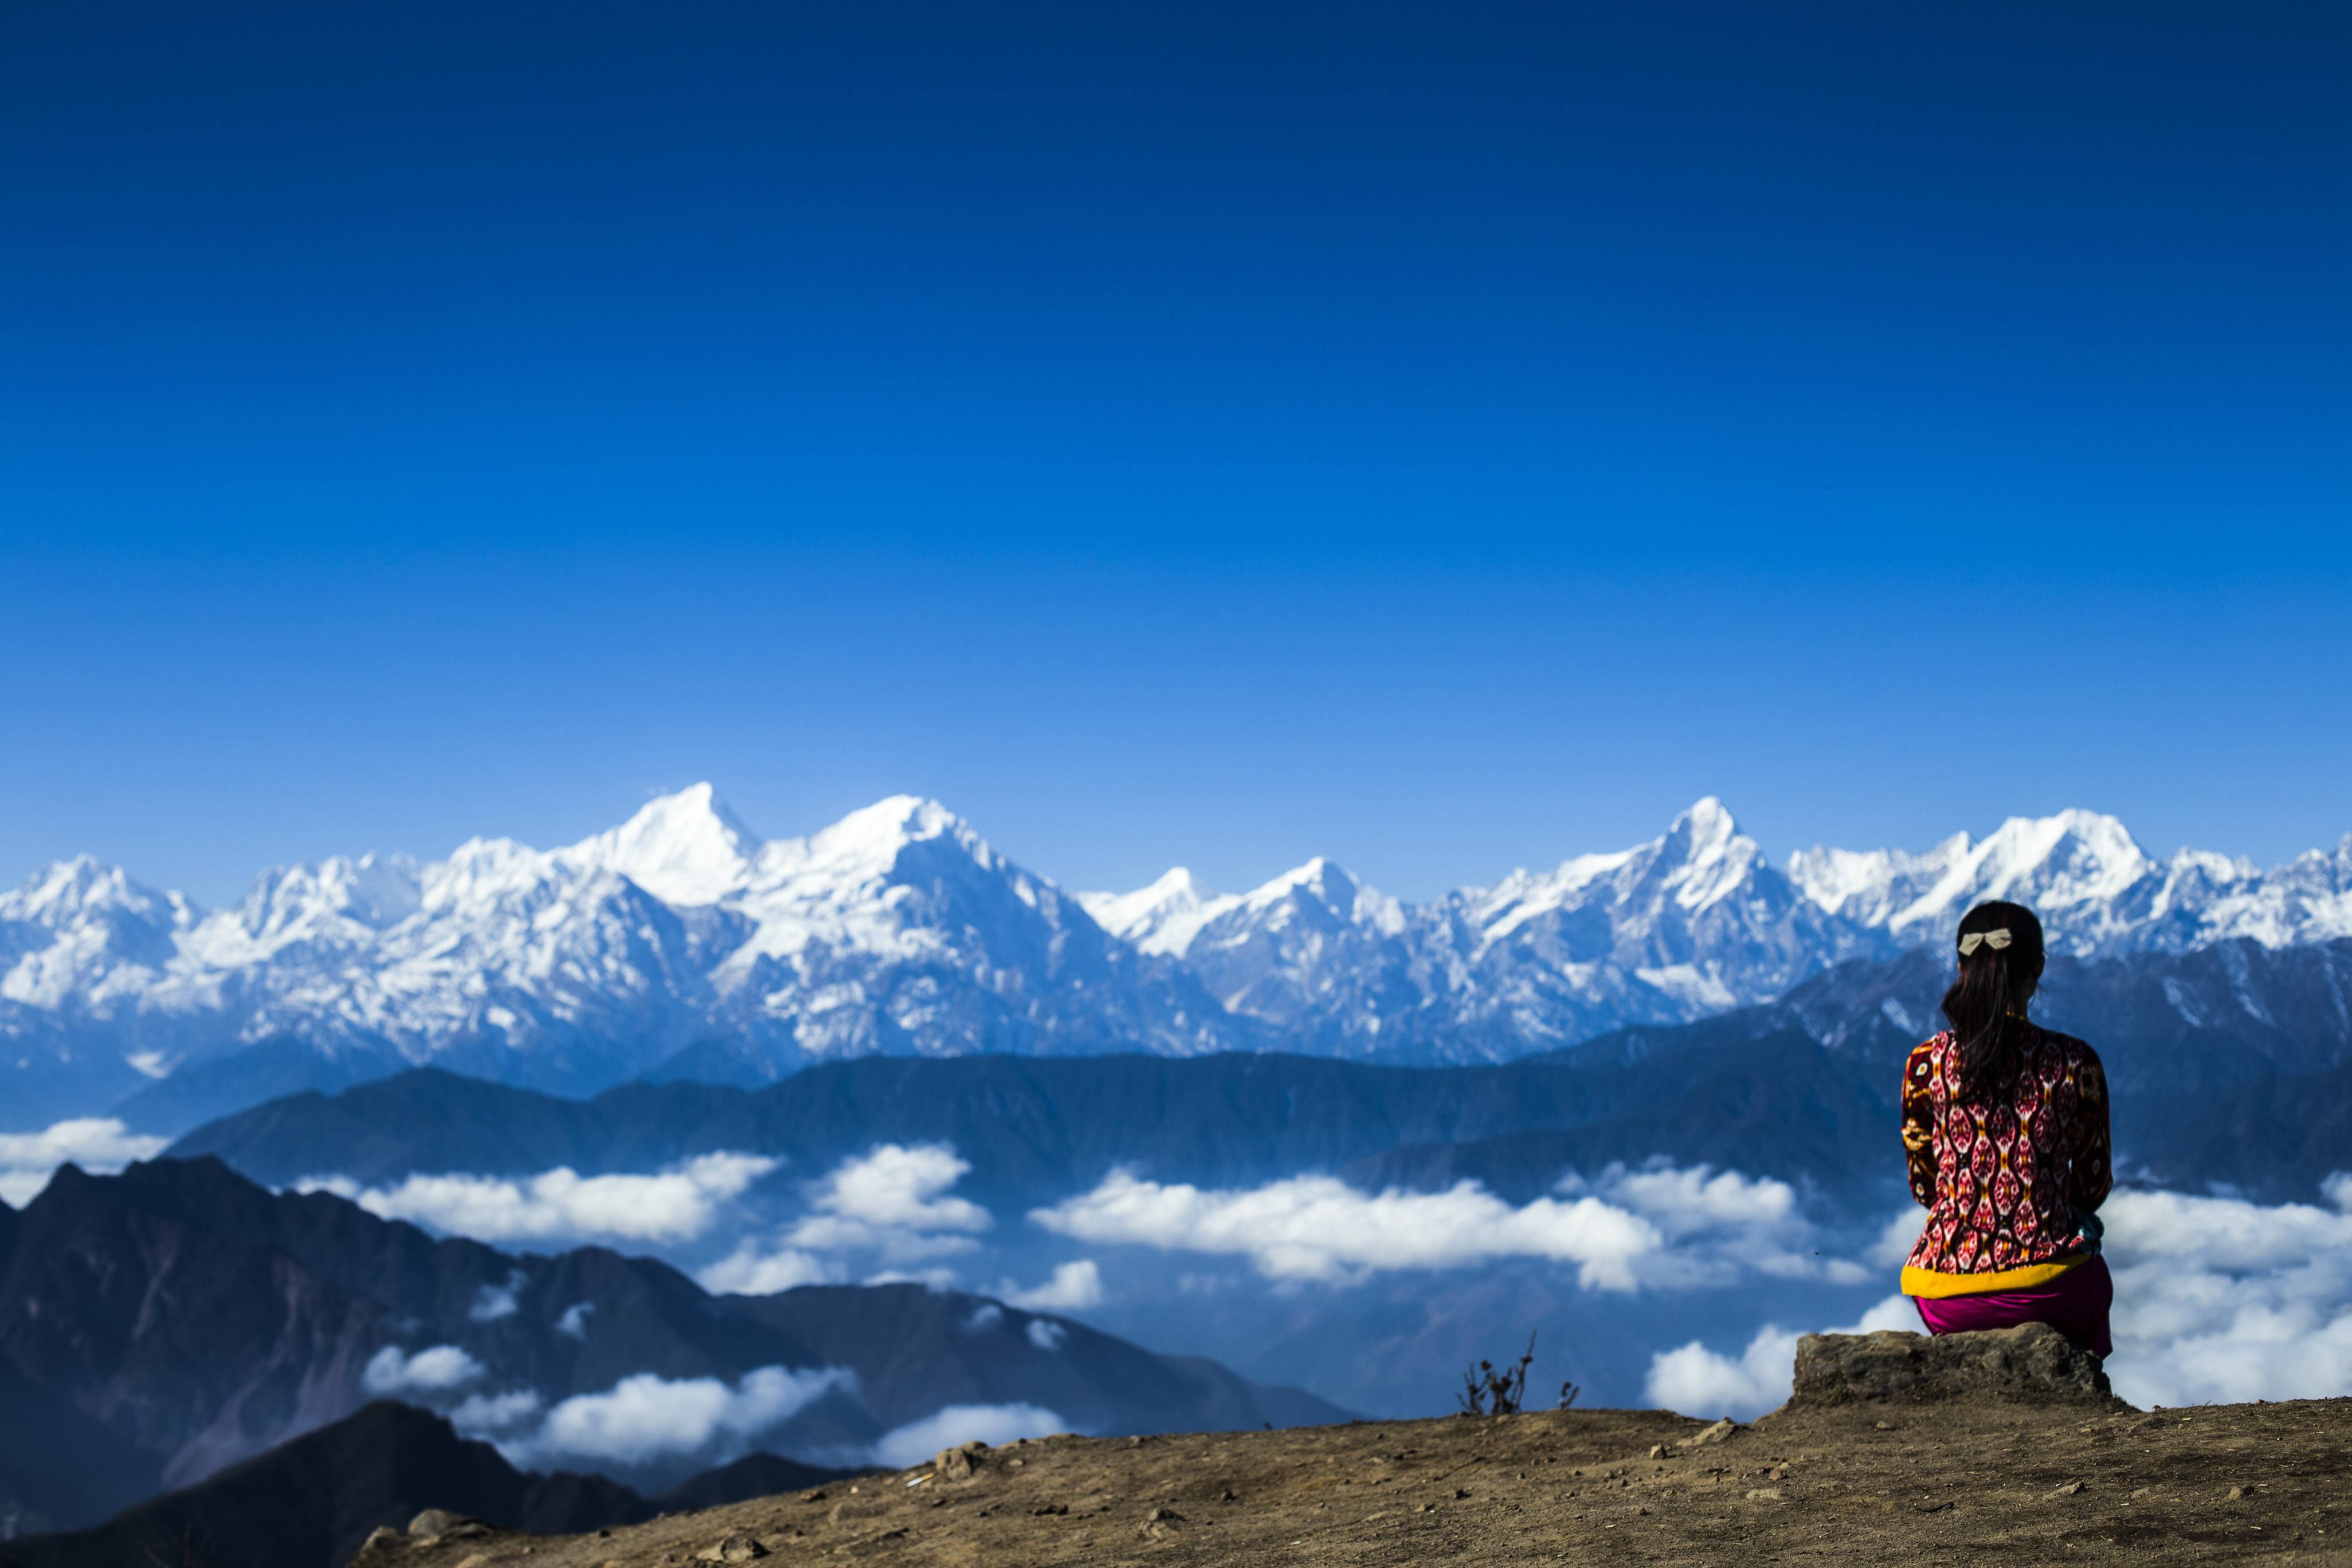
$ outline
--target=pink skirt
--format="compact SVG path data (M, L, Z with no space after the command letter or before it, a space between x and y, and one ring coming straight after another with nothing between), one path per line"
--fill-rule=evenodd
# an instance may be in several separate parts
M1930 1334L2004 1329L2031 1321L2049 1322L2075 1344L2105 1359L2113 1353L2108 1318L2113 1298L2113 1280L2102 1258L2095 1256L2047 1283L2028 1289L1940 1298L1914 1297L1915 1305Z

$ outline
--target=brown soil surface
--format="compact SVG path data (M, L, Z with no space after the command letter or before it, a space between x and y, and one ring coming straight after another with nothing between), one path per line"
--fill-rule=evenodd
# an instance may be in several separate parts
M749 1558L740 1541L725 1559L715 1550L731 1537L751 1537L772 1564L858 1560L881 1564L1401 1564L1432 1563L2216 1563L2260 1559L2352 1567L2352 1400L2155 1411L1980 1401L1786 1408L1716 1442L1689 1446L1703 1424L1664 1412L1590 1411L1135 1439L1052 1438L987 1451L970 1476L907 1485L931 1467L559 1541L502 1533L426 1544L383 1537L362 1552L361 1568L635 1568Z

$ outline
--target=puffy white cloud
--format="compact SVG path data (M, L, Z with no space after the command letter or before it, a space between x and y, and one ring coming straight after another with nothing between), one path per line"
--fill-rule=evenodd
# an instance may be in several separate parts
M1033 1310L1068 1311L1081 1310L1099 1305L1105 1300L1099 1268L1093 1259L1080 1259L1056 1266L1047 1281L1031 1289L1019 1289L1009 1279L1000 1286L997 1294L1013 1305Z
M1739 1356L1730 1357L1715 1352L1697 1341L1654 1355L1645 1384L1647 1397L1660 1406L1696 1415L1728 1415L1747 1419L1780 1405L1789 1396L1799 1332L1769 1323L1758 1331ZM1872 1308L1858 1323L1831 1331L1853 1333L1892 1329L1919 1331L1922 1325L1907 1297L1894 1294Z
M942 1293L957 1289L957 1275L953 1269L942 1267L917 1270L886 1269L867 1276L860 1282L869 1286L912 1283L921 1285L929 1291Z
M1382 1270L1449 1268L1510 1258L1546 1258L1576 1266L1584 1288L1620 1290L1729 1280L1750 1269L1783 1277L1846 1279L1863 1272L1846 1259L1822 1259L1787 1184L1702 1167L1684 1170L1658 1166L1634 1171L1613 1166L1591 1184L1572 1178L1559 1191L1515 1208L1471 1181L1440 1193L1362 1192L1328 1176L1298 1176L1244 1190L1207 1190L1115 1173L1091 1192L1031 1213L1034 1223L1088 1242L1140 1244L1165 1249L1244 1256L1271 1279L1339 1280Z
M811 1190L809 1213L770 1245L747 1237L730 1256L703 1268L697 1277L707 1289L742 1294L769 1294L806 1284L834 1282L848 1279L848 1269L830 1254L869 1253L892 1268L868 1279L873 1284L910 1278L951 1284L954 1274L942 1268L910 1274L897 1267L976 1248L973 1234L990 1229L993 1220L982 1207L950 1192L971 1167L948 1146L882 1144L845 1161Z
M0 1201L20 1207L44 1190L57 1167L69 1162L92 1173L113 1173L132 1162L152 1158L169 1144L165 1138L131 1133L124 1122L114 1118L85 1118L59 1121L38 1132L0 1134Z
M1673 1288L1727 1282L1748 1270L1782 1279L1823 1279L1841 1285L1864 1283L1872 1271L1851 1260L1829 1255L1801 1210L1794 1189L1782 1182L1706 1166L1678 1168L1655 1163L1635 1170L1612 1165L1589 1188L1604 1200L1639 1215L1657 1228L1666 1245L1641 1266L1643 1284ZM1563 1192L1586 1192L1588 1184L1572 1175L1560 1184Z
M2334 1207L2300 1204L2265 1205L2241 1200L2164 1192L2118 1191L2103 1208L2105 1255L2116 1282L2112 1327L2116 1350L2107 1367L2117 1394L2140 1405L2352 1395L2352 1178L2338 1173L2324 1187Z
M1140 1244L1166 1249L1247 1256L1263 1274L1275 1279L1336 1279L1370 1270L1448 1268L1503 1256L1533 1256L1576 1263L1586 1286L1632 1289L1633 1260L1659 1247L1663 1238L1646 1220L1594 1198L1539 1199L1515 1210L1471 1182L1442 1193L1363 1193L1327 1176L1294 1176L1249 1190L1205 1190L1184 1184L1160 1184L1119 1172L1087 1194L1032 1212L1031 1219L1048 1229L1088 1242Z
M583 1300L572 1304L562 1314L556 1325L556 1331L584 1342L587 1336L587 1319L595 1310L593 1301Z
M520 1270L510 1272L503 1285L485 1284L478 1289L476 1299L469 1310L469 1320L476 1322L493 1321L516 1315L520 1309L519 1293L527 1282L526 1278Z
M875 1225L927 1231L946 1230L982 1231L992 1224L986 1211L966 1200L945 1195L971 1167L948 1146L880 1144L864 1156L845 1161L826 1180L814 1207Z
M1006 1315L1003 1307L994 1302L983 1302L968 1316L962 1326L967 1332L981 1332L993 1330L1003 1325Z
M1799 1334L1769 1324L1758 1331L1743 1353L1736 1358L1723 1356L1695 1341L1676 1349L1654 1355L1645 1385L1648 1399L1659 1407L1706 1416L1729 1415L1745 1419L1780 1404L1790 1392L1793 1354Z
M842 1163L819 1186L811 1198L812 1212L786 1237L790 1247L816 1251L874 1250L893 1264L972 1248L971 1235L989 1229L992 1219L982 1207L949 1192L971 1167L948 1146L883 1144Z
M715 1152L696 1157L661 1173L582 1176L569 1167L559 1167L523 1180L466 1174L412 1175L389 1189L363 1188L341 1177L311 1177L297 1184L300 1191L333 1190L383 1217L412 1221L440 1231L492 1242L568 1237L673 1243L691 1240L709 1230L723 1205L778 1165L773 1158L737 1152Z
M543 1406L542 1397L532 1390L518 1390L494 1394L472 1394L449 1413L449 1418L460 1435L476 1437L502 1434L536 1416Z
M1068 1426L1055 1412L1038 1406L1019 1403L995 1405L950 1405L888 1432L874 1445L873 1457L876 1462L893 1468L907 1468L928 1461L940 1449L976 1440L994 1445L1068 1431Z
M763 1248L756 1240L747 1237L729 1256L700 1269L696 1277L705 1289L720 1294L769 1295L810 1284L839 1282L846 1278L845 1270L837 1263L793 1247Z
M751 1371L732 1386L712 1377L670 1380L650 1373L625 1377L607 1392L570 1396L549 1410L535 1434L499 1445L517 1462L544 1462L572 1458L624 1464L641 1463L667 1456L739 1448L787 1420L831 1390L855 1388L855 1374L842 1368L794 1369L772 1366Z
M1037 1349L1048 1352L1057 1352L1068 1332L1065 1325L1047 1318L1032 1318L1026 1325L1025 1333L1030 1343Z
M406 1355L398 1346L386 1346L378 1351L363 1367L362 1382L367 1392L381 1395L446 1393L480 1378L485 1368L461 1347L444 1343Z

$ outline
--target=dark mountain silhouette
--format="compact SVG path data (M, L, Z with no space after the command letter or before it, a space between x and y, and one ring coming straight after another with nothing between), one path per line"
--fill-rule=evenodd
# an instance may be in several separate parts
M2130 1104L2135 1142L2126 1149L2126 1176L2183 1188L2211 1184L2265 1202L2308 1201L2330 1175L2352 1166L2352 1062L2314 1075L2275 1075L2219 1089L2138 1098Z
M703 1291L667 1266L592 1248L554 1258L516 1258L466 1239L436 1240L414 1226L383 1220L331 1194L269 1194L213 1160L136 1164L118 1177L92 1177L66 1165L20 1215L17 1242L0 1278L0 1359L100 1419L124 1440L159 1458L165 1484L182 1484L357 1407L365 1361L384 1344L459 1343L486 1364L554 1396L602 1387L640 1370L672 1377L734 1374L755 1365L806 1363L805 1352L745 1319L712 1310ZM552 1331L566 1305L593 1301L598 1332L583 1340ZM511 1294L519 1305L508 1317L480 1319L485 1292Z
M331 1194L268 1193L211 1159L151 1162L106 1178L65 1166L24 1212L0 1211L0 1388L8 1414L0 1440L0 1500L25 1527L86 1525L160 1485L186 1486L286 1440L342 1420L370 1398L362 1369L384 1347L457 1346L480 1367L466 1391L533 1393L546 1406L636 1374L732 1380L762 1367L842 1367L856 1374L856 1390L835 1390L762 1437L771 1446L847 1452L982 1389L987 1402L1041 1404L1099 1431L1147 1431L1341 1418L1345 1413L1307 1395L1255 1387L1218 1368L1160 1359L1125 1342L973 1296L901 1286L830 1288L776 1298L712 1297L667 1265L596 1248L520 1257L382 1219ZM679 1453L627 1473L646 1485L672 1485L710 1459ZM1030 1331L1078 1347L1068 1363L1045 1352ZM1013 1331L973 1332L992 1313Z
M1406 1144L1347 1164L1339 1174L1366 1191L1399 1187L1433 1192L1472 1179L1515 1205L1553 1191L1565 1171L1597 1172L1614 1163L1634 1164L1662 1155L1683 1166L1707 1163L1811 1183L1834 1193L1873 1192L1895 1181L1884 1148L1891 1100L1878 1083L1782 1019L1781 1026L1754 1038L1737 1036L1717 1050L1702 1044L1706 1026L1691 1026L1683 1060L1661 1072L1673 1092L1587 1126L1509 1131L1470 1141Z
M1320 1169L1420 1186L1473 1175L1516 1193L1562 1169L1665 1155L1788 1179L1830 1194L1875 1194L1893 1178L1874 1131L1907 1048L1937 1029L1948 959L1917 949L1886 963L1851 962L1805 982L1779 1002L1685 1025L1639 1027L1498 1066L1407 1069L1294 1056L872 1058L818 1067L760 1089L681 1082L628 1085L585 1101L566 1100L424 1069L330 1095L304 1093L207 1124L179 1141L174 1154L215 1153L257 1179L279 1184L333 1171L367 1183L438 1172L644 1171L718 1148L779 1154L807 1177L880 1141L949 1142L974 1167L961 1190L995 1208L1054 1202L1121 1167L1162 1179L1231 1185ZM2110 1066L2122 1144L2181 1181L2242 1180L2267 1136L2301 1147L2339 1124L2347 1101L2333 1071L2352 1058L2352 941L2274 950L2240 940L2183 953L2052 962L2036 1015L2097 1045Z
M584 1172L651 1170L692 1154L724 1149L778 1154L808 1177L882 1141L949 1142L974 1167L959 1190L995 1208L1055 1201L1121 1167L1165 1179L1227 1184L1339 1166L1408 1144L1467 1142L1510 1132L1680 1121L1695 1079L1770 1078L1775 1066L1751 1050L1757 1038L1790 1030L1787 1016L1755 1009L1690 1026L1622 1032L1580 1047L1488 1068L1397 1068L1277 1055L1229 1055L1181 1060L1144 1056L1058 1059L986 1056L942 1059L871 1058L818 1068L758 1091L686 1084L631 1085L581 1103L423 1069L330 1096L301 1094L205 1126L175 1143L173 1155L215 1154L257 1180L284 1184L331 1171L375 1184L418 1173L535 1173L562 1163ZM1784 1153L1761 1172L1844 1180L1850 1153L1833 1139L1782 1140ZM1619 1141L1631 1149L1643 1139L1638 1126Z
M656 1510L630 1489L601 1478L564 1473L537 1475L516 1470L488 1444L464 1440L437 1415L394 1403L377 1401L338 1421L215 1474L200 1484L144 1501L92 1528L0 1544L0 1563L15 1568L88 1568L99 1564L155 1564L166 1568L333 1568L349 1558L377 1526L402 1527L425 1508L440 1508L513 1529L566 1534L651 1518Z

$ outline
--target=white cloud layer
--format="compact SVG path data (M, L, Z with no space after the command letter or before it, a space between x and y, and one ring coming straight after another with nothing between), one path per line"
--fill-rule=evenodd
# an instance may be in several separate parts
M655 1243L689 1242L710 1229L723 1206L779 1163L773 1158L734 1152L703 1154L660 1173L582 1176L569 1167L559 1167L523 1180L467 1174L411 1175L392 1188L363 1188L343 1177L306 1177L298 1189L332 1191L383 1217L411 1221L439 1231L492 1243L555 1238L603 1238Z
M902 1263L972 1248L971 1235L990 1229L992 1219L982 1207L949 1192L971 1167L948 1146L882 1144L839 1165L811 1195L811 1212L785 1237L788 1247L814 1252L877 1251L886 1262Z
M1093 1259L1080 1259L1056 1266L1047 1281L1031 1289L1020 1289L1007 1279L996 1293L1011 1305L1035 1311L1077 1311L1097 1306L1105 1300L1099 1268Z
M2326 1185L2333 1208L2302 1204L2266 1205L2233 1199L2127 1190L2116 1194L2101 1211L2107 1224L2105 1249L2117 1290L2112 1323L2116 1350L2107 1367L2117 1394L2139 1406L2352 1395L2352 1175L2338 1173Z
M992 1226L987 1210L950 1192L971 1168L950 1146L883 1144L845 1161L812 1189L809 1213L771 1243L745 1237L729 1256L702 1268L696 1278L709 1291L751 1295L771 1294L804 1285L844 1281L851 1272L837 1255L861 1253L892 1268L867 1282L915 1277L952 1283L953 1272L936 1269L911 1276L898 1267L975 1248L974 1235Z
M501 1450L518 1463L543 1464L574 1458L626 1465L711 1449L716 1457L738 1449L786 1421L829 1391L856 1387L855 1374L842 1368L797 1369L772 1366L751 1371L732 1386L714 1377L670 1380L650 1373L625 1377L607 1392L570 1396L549 1410L534 1434L500 1443Z
M1583 1288L1618 1290L1727 1282L1751 1269L1778 1277L1852 1282L1868 1277L1857 1264L1819 1257L1792 1191L1783 1183L1700 1168L1612 1168L1590 1184L1572 1178L1553 1194L1514 1207L1471 1181L1440 1193L1361 1192L1328 1176L1298 1176L1244 1190L1209 1190L1115 1173L1088 1193L1030 1214L1034 1224L1080 1240L1247 1257L1263 1275L1278 1279L1342 1280L1386 1270L1449 1268L1514 1258L1543 1258L1575 1266Z
M696 1277L705 1289L719 1294L768 1295L811 1284L842 1282L847 1275L841 1264L788 1246L769 1249L753 1238L745 1237L729 1256L700 1269Z
M467 1352L457 1345L441 1344L408 1355L396 1346L386 1346L378 1351L363 1367L362 1383L369 1393L380 1395L446 1393L478 1379L486 1369Z
M501 1434L537 1415L544 1405L541 1396L531 1390L520 1390L493 1394L474 1394L448 1413L451 1422L460 1434L472 1438Z
M44 1189L57 1167L70 1161L89 1173L115 1173L132 1162L152 1158L167 1146L168 1139L131 1133L121 1120L110 1118L85 1118L59 1121L38 1132L0 1134L0 1199L12 1206L23 1206Z
M994 1405L951 1405L887 1433L874 1444L874 1461L895 1469L911 1468L932 1458L940 1450L976 1439L996 1446L1020 1438L1044 1436L1070 1430L1067 1423L1052 1410L1018 1403Z
M476 1322L495 1321L516 1315L520 1310L519 1294L528 1281L520 1269L510 1272L506 1281L499 1285L485 1284L478 1289L476 1300L469 1310L469 1321Z

